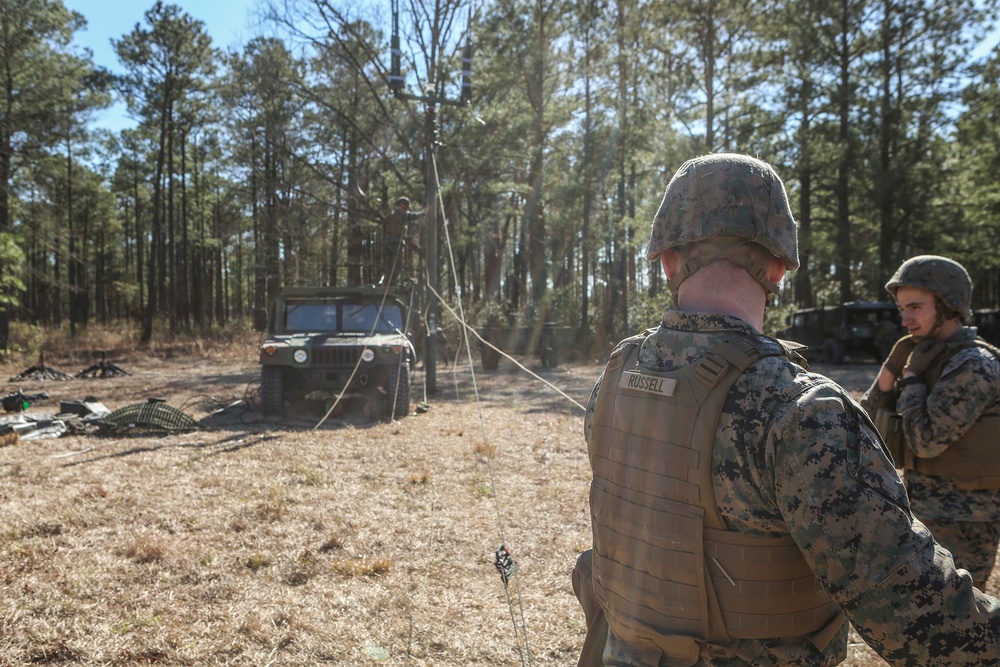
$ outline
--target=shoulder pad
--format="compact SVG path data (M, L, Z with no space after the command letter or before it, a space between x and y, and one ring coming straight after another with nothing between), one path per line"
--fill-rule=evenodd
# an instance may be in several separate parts
M1000 348L985 340L978 336L973 342L974 345L987 350L992 353L995 359L1000 363Z
M656 331L656 328L651 328L645 330L642 332L619 341L612 350L610 357L619 356L630 347L640 346L645 339Z
M802 354L809 346L793 341L774 338L770 338L780 346L782 350L781 354L791 361L801 366L807 370L810 370L808 362Z
M1000 349L984 339L978 336L974 339L954 342L949 342L945 344L946 348L952 355L969 348L976 347L989 351L1000 362Z

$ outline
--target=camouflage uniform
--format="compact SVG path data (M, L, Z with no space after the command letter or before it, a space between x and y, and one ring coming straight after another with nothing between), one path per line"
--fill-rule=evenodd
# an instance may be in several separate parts
M794 363L775 340L763 336L748 323L734 316L667 310L658 328L622 342L617 349L639 345L637 365L653 374L673 372L701 360L719 343L751 341L765 355L739 376L726 394L712 442L711 489L726 530L757 538L792 538L814 575L868 644L892 665L983 665L1000 663L1000 601L981 593L910 511L906 492L868 416L839 385ZM783 185L768 164L745 156L712 155L685 162L671 181L653 223L647 259L656 259L666 250L698 243L699 253L686 253L683 266L674 271L668 284L677 301L680 283L702 267L722 258L741 267L771 295L778 290L770 281L774 264L762 261L752 245L762 246L792 269L798 266L795 227ZM779 636L772 639L700 640L700 656L678 660L654 650L644 654L615 634L616 619L606 615L589 577L628 543L623 540L604 553L583 552L574 571L573 585L587 617L588 632L580 665L631 666L776 667L836 665L845 659L848 624L835 627L832 640L816 643L804 636ZM622 423L624 439L609 439L604 396L627 402L629 396L601 391L602 381L621 382L601 375L588 406L584 429L593 466L600 446L604 460L615 458L628 481L628 464L653 452ZM631 523L627 530L644 532L643 543L672 540L674 525ZM614 541L615 516L592 506L592 515L600 515L601 537ZM646 486L657 478L637 469L631 495L652 493ZM614 452L616 441L641 451ZM664 607L678 607L678 601L664 600ZM610 497L604 490L593 498ZM632 517L620 517L623 527Z
M1000 656L1000 603L974 589L970 577L957 571L949 554L934 543L931 534L910 515L906 493L866 415L839 385L820 375L810 373L785 358L772 356L760 360L741 376L728 395L714 443L713 484L719 508L730 530L762 536L791 535L830 595L843 607L849 621L875 650L893 665L984 665ZM654 371L666 371L697 360L718 341L740 336L756 337L764 345L778 346L735 317L669 311L640 349L639 365ZM847 624L822 652L800 637L741 641L728 647L713 647L718 657L700 659L701 667L821 666L835 665L845 660ZM641 664L641 657L617 640L612 629L608 635L603 661L609 667ZM593 392L585 421L585 435L590 443L592 416L603 376Z
M955 352L942 363L940 379L931 385L916 383L894 391L898 392L896 407L902 418L905 442L918 457L927 458L938 456L967 431L981 416L1000 414L1000 365L990 352L977 346L961 347L961 343L975 341L977 334L975 327L963 327L945 341ZM1000 489L961 489L953 480L912 470L905 470L904 477L913 512L931 529L937 541L952 552L958 565L970 571L977 586L984 589L995 562L1000 535ZM862 398L862 404L871 415L883 397L876 380Z
M1000 452L996 447L1000 439L983 419L1000 414L1000 364L991 350L976 344L977 329L960 325L971 316L972 282L964 266L944 256L920 255L905 260L884 287L898 301L899 288L914 288L934 296L934 327L913 340L928 349L915 371L910 365L918 346L900 371L889 358L879 376L887 373L896 380L891 391L881 391L878 376L861 401L871 415L880 407L895 409L901 416L901 464L914 511L932 531L938 541L954 553L959 566L970 570L977 585L984 589L995 561L1000 537L1000 490L995 479L989 480L990 466ZM967 446L970 436L987 447L980 453ZM944 326L949 326L947 340L942 340ZM900 304L905 316L906 304ZM935 355L929 350L941 348Z
M397 276L404 271L403 262L403 245L406 234L408 211L398 206L389 213L385 221L383 233L383 279L388 281L391 276Z

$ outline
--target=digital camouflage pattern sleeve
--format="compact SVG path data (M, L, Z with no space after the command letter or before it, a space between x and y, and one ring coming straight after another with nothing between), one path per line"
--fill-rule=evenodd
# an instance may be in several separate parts
M997 600L976 590L967 572L959 573L950 554L934 542L928 530L911 515L906 492L863 410L836 383L799 377L786 393L804 381L808 386L777 411L768 431L763 470L774 474L765 486L773 488L775 507L817 575L868 644L892 665L934 665L943 667L1000 664L1000 607Z
M893 392L883 392L878 386L877 373L876 377L871 385L863 394L860 400L860 405L873 419L875 415L882 397Z
M927 458L939 455L960 438L982 414L1000 414L1000 399L997 389L1000 384L1000 365L990 352L979 347L969 347L959 351L944 364L941 377L930 390L922 384L910 385L901 390L896 406L902 417L904 435L908 445L919 456ZM913 470L905 472L913 510L918 516L941 521L959 518L966 521L1000 521L1000 489L962 489L951 479L929 475ZM960 332L959 337L969 339L975 338L975 329L970 327Z

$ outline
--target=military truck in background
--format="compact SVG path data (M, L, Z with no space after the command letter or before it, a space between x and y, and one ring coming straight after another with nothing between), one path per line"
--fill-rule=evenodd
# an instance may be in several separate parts
M780 338L802 343L809 348L803 353L811 361L841 365L848 357L858 360L863 359L877 363L882 362L893 344L903 333L900 317L894 302L879 301L875 302L856 301L836 305L808 308L795 311L786 321L787 327L776 335Z
M337 400L362 398L365 417L400 417L409 413L411 375L415 362L415 352L407 329L410 324L406 301L391 289L379 287L287 287L282 289L270 311L259 309L254 314L254 329L268 333L260 348L262 412L267 415L283 415L289 401L317 401L330 405Z
M973 311L973 320L971 324L977 327L977 332L979 336L988 342L996 346L1000 346L1000 309L977 309Z
M481 346L481 362L485 371L497 371L501 355L497 348L508 354L528 354L537 355L543 368L555 368L560 364L559 350L571 350L573 330L569 327L557 325L551 322L537 323L528 322L522 326L500 326L494 323L481 327L477 330L482 339L488 343Z

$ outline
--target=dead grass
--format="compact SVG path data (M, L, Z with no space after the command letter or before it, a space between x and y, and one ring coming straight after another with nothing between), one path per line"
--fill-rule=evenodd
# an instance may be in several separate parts
M167 552L167 548L165 540L158 536L146 536L144 535L131 538L122 550L122 554L133 561L140 564L163 561Z
M12 366L31 366L43 358L47 366L57 360L75 365L99 362L105 355L109 361L146 356L168 359L193 357L202 358L235 359L244 355L248 349L252 349L259 336L241 322L203 335L194 336L170 332L168 324L163 322L154 327L154 337L148 344L140 345L141 329L132 322L116 323L105 325L93 324L73 334L67 325L62 328L42 327L14 321L11 325L10 351L6 363Z
M357 577L361 576L372 577L387 574L395 563L390 559L378 559L354 558L341 561L336 561L332 563L331 569L338 574L345 577Z
M427 397L431 410L390 424L343 418L312 431L319 417L303 415L265 422L252 412L206 417L212 410L247 396L258 378L254 355L226 359L188 350L187 356L170 359L137 355L128 363L131 377L29 385L24 391L49 390L52 405L88 392L112 409L157 395L206 423L207 429L190 434L113 438L76 435L55 440L22 440L0 452L0 667L25 664L176 665L519 665L525 637L532 665L574 665L585 632L583 617L570 585L570 568L591 537L587 501L589 475L580 410L547 387L511 369L476 377L483 403L475 405L458 375L438 373L438 394ZM595 364L544 371L550 380L582 404L600 370ZM507 544L518 567L509 591L519 623L522 610L527 632L516 635L507 596L492 559L499 544ZM851 647L848 667L883 665L863 644Z

